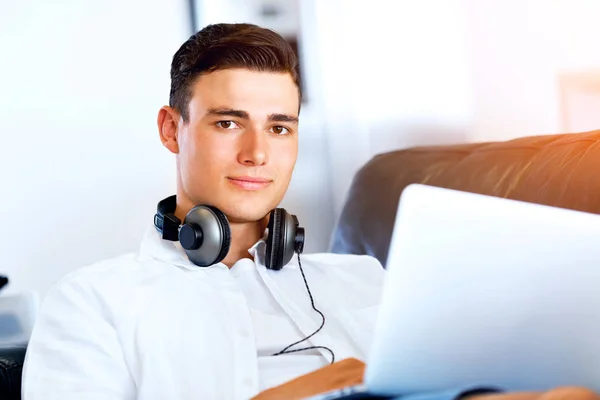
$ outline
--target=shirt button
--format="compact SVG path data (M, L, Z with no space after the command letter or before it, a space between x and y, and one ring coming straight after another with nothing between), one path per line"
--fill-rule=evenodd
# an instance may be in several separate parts
M241 329L240 332L239 332L242 337L247 338L250 336L249 331L245 329Z
M249 377L247 377L243 379L243 384L246 386L251 386L253 382L253 380Z

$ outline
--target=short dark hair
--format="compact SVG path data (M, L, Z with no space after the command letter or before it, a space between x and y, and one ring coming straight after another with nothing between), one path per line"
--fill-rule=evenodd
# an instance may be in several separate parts
M171 83L169 105L179 111L184 121L189 122L189 113L188 106L192 96L192 85L200 75L220 70L234 68L244 68L258 71L281 72L290 73L298 89L301 99L301 87L298 67L298 58L291 46L284 38L274 31L251 24L240 24L215 24L209 25L193 35L178 49L173 58L171 66Z

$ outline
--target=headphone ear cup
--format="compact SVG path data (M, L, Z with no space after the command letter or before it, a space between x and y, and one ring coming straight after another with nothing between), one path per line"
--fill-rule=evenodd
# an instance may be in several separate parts
M186 252L190 260L195 264L201 267L206 267L217 263L223 260L229 252L231 237L230 227L225 214L215 207L209 206L196 206L187 214L184 223L179 233L179 240Z
M283 240L284 230L281 226L285 223L284 214L284 210L280 208L277 208L271 211L268 226L268 231L266 255L266 268L274 270L280 270L283 266Z
M224 259L227 255L229 251L231 242L231 235L230 226L226 216L223 212L215 207L211 206L205 206L214 212L218 219L222 228L223 238L221 245L221 249L214 263L218 263Z

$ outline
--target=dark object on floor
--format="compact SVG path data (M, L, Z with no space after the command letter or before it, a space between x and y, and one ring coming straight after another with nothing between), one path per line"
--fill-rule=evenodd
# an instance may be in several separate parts
M7 400L20 400L21 398L22 370L26 351L26 346L15 346L13 347L0 347L0 399Z

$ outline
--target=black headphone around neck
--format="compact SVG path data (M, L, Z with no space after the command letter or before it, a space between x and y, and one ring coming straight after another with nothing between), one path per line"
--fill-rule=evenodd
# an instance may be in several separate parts
M154 225L161 234L163 239L171 241L179 241L191 261L202 268L221 262L229 252L231 237L229 223L224 213L215 207L206 205L200 205L193 208L188 212L183 222L174 215L176 207L176 196L174 195L161 200L157 206L157 212L154 217ZM279 270L289 262L295 253L302 254L304 243L304 228L300 227L296 216L288 213L282 208L276 208L271 211L267 230L266 267L275 270Z
M181 220L174 215L176 208L176 195L161 200L157 206L157 212L154 217L154 224L164 240L179 241L191 261L201 267L206 267L217 263L223 260L229 251L231 237L229 223L224 213L215 207L206 205L200 205L193 208L188 212L182 225ZM321 348L330 352L332 356L331 363L335 363L335 353L326 346L313 346L293 349L294 346L308 340L321 330L325 323L325 315L317 309L299 258L304 246L304 228L300 227L296 216L288 213L282 208L276 208L271 211L267 230L266 267L273 270L279 270L289 263L294 254L297 253L299 266L313 309L322 317L322 324L312 334L291 344L280 351L271 355L276 356L301 351Z

